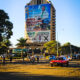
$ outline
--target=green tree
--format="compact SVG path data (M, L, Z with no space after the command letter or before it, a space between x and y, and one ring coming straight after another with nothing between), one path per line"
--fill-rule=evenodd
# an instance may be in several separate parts
M27 40L22 37L16 41L18 41L19 42L15 45L19 48L20 48L24 49L27 44L26 42ZM24 60L23 52L22 50L21 57L23 58L23 62Z
M62 46L62 52L63 56L65 53L66 55L70 54L71 50L70 47L71 49L71 44L68 42L66 43Z
M22 36L21 38L17 40L19 42L15 45L18 47L24 48L26 45L26 38L25 40Z
M58 48L58 52L59 54L61 50L60 45L60 43L54 40L55 41L50 41L44 44L44 46L46 49L47 51L48 49L48 53L51 54L57 55L57 46ZM57 45L58 43L58 47Z
M62 50L62 54L65 55L71 55L75 52L77 52L77 54L80 50L80 48L71 44L71 43L68 42L66 43L62 46L61 45Z
M10 38L13 34L12 29L13 29L13 25L12 22L9 21L9 17L7 13L3 10L0 10L0 53L4 53L5 50L6 52L6 50L11 44L9 40Z
M11 40L7 40L3 42L1 42L0 50L1 52L0 51L1 54L6 53L8 53L9 46L11 46L12 45L10 41Z

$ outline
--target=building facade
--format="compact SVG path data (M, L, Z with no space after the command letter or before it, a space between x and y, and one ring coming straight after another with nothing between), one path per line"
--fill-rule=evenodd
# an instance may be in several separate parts
M50 2L52 1L44 0L31 0L27 5L26 3L25 10L25 39L27 39L27 43L29 43L32 48L32 45L35 49L37 47L42 48L42 47L44 43L52 40L56 40L56 22L55 24L56 20L56 16L55 13L56 11L52 3Z

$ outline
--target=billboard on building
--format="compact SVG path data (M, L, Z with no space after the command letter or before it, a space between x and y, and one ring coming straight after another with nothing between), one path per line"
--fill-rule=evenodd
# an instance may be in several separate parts
M43 42L50 41L50 22L51 18L50 11L51 5L49 4L43 4L39 5L30 5L25 7L26 9L26 23L27 29L26 29L30 39L32 42Z

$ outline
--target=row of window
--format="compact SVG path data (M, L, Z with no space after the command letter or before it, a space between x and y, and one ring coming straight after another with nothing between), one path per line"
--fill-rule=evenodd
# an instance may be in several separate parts
M37 4L41 4L41 0L37 0Z

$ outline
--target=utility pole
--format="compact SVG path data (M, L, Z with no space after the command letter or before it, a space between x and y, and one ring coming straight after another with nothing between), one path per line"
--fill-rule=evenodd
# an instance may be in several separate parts
M71 57L72 55L72 50L71 45L70 43L70 47Z
M58 55L58 31L57 33L57 57Z

